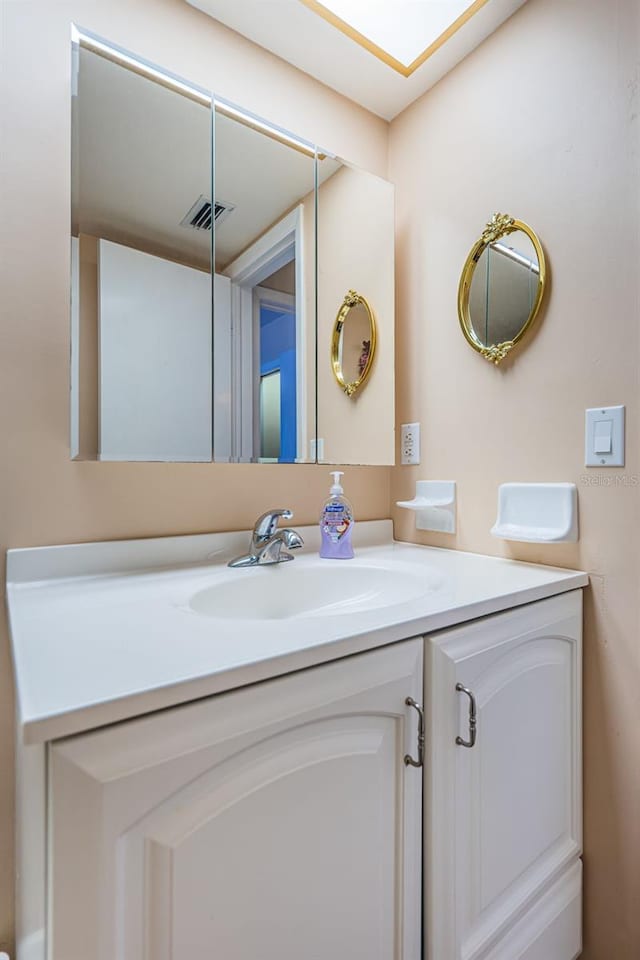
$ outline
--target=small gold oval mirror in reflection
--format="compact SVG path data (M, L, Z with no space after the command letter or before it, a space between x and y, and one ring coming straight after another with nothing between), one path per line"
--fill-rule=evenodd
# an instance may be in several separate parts
M496 366L506 357L531 326L539 309L544 291L546 270L542 247L535 233L524 223L502 214L495 214L470 252L462 272L458 296L459 319L465 337L471 346Z
M376 327L373 312L366 299L351 289L344 298L337 315L332 338L331 351L331 358L333 373L339 385L349 397L353 396L362 386L369 375L374 357L376 342Z

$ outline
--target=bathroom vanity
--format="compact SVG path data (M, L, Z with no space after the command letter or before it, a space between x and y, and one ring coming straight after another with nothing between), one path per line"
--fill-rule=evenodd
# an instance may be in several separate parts
M390 520L359 524L355 560L342 564L317 559L316 528L300 528L307 545L295 562L271 568L229 569L225 563L246 548L246 533L9 551L8 592L19 708L18 960L182 960L213 955L230 960L518 960L574 960L581 950L581 590L588 576L576 572L393 542Z

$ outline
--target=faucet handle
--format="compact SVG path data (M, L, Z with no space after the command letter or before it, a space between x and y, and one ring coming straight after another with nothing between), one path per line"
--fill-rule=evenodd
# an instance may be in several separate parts
M256 542L264 542L272 537L278 525L279 518L290 520L293 516L292 510L284 508L277 508L268 511L259 517L254 526L253 539Z

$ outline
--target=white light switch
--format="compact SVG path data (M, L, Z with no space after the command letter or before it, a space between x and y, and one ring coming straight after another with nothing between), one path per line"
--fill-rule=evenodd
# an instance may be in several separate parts
M595 421L594 429L594 452L598 454L610 454L612 451L612 431L613 421L609 419Z
M625 459L624 406L588 409L586 413L585 428L585 466L624 466Z

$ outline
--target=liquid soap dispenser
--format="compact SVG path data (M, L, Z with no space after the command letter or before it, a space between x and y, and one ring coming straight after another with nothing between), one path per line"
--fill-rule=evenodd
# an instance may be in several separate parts
M334 481L330 491L330 495L323 506L320 522L321 540L320 557L330 559L350 559L355 557L351 540L354 521L352 508L348 500L344 497L340 479L343 475L343 471L331 471Z

